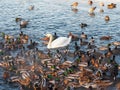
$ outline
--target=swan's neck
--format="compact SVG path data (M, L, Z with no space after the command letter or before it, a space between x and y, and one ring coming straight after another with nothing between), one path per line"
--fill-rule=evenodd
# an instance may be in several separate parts
M52 47L51 46L52 40L53 40L53 36L51 34L47 47L48 48Z

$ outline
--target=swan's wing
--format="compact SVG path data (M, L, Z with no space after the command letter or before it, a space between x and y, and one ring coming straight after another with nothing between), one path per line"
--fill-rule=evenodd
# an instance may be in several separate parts
M70 43L71 39L71 38L64 37L60 37L56 39L51 43L52 48L62 47L66 46Z

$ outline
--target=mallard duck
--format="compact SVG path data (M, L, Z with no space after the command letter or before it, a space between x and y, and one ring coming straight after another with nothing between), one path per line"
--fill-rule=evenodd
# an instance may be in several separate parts
M28 49L32 49L36 47L38 44L37 42L30 40L30 44L28 45L27 46Z
M7 72L6 70L3 74L3 77L6 81L10 76L8 70Z
M83 28L89 26L85 23L81 23L80 25L82 29Z
M100 9L100 13L103 13L105 11L102 9Z
M79 9L75 8L70 9L75 13L79 12L78 11L78 10Z
M10 39L14 39L14 36L9 35L5 35L4 38L6 40Z
M82 39L87 39L87 36L83 31L80 36Z
M111 45L120 46L120 41L116 41L111 43L113 44Z
M35 9L34 8L34 5L30 5L28 9L31 10Z
M93 44L89 43L88 44L87 48L89 49L93 49L98 47Z
M89 13L94 13L94 11L96 8L97 7L92 7L89 9Z
M29 22L24 20L20 22L20 30L22 28L26 28L28 24L28 23Z
M108 50L109 47L107 46L100 46L98 49L101 51Z
M103 4L105 3L101 2L99 4L101 7L105 5Z
M110 9L116 8L116 4L112 3L110 4L109 5L108 3L107 8Z
M89 42L91 44L92 44L96 41L95 40L92 36Z
M21 18L17 17L19 18L15 18L16 23L17 22L19 22L23 19Z
M120 48L117 46L115 46L115 49L114 47L112 51L113 55L120 55Z
M72 8L77 8L78 4L78 2L74 2L71 4Z
M75 43L75 47L74 45L75 49L75 51L78 51L80 49L80 45L79 47L76 41Z
M72 40L74 41L79 40L79 36L74 34L71 32L69 32L68 36L72 36Z
M101 39L99 40L109 40L113 38L110 36L103 36L99 38Z
M105 18L105 21L109 21L110 19L110 17L109 16L105 16L104 20Z
M93 1L92 0L88 0L88 4L91 5L93 4Z
M80 45L85 46L83 45L88 45L88 42L86 41L82 41L84 40L80 39Z

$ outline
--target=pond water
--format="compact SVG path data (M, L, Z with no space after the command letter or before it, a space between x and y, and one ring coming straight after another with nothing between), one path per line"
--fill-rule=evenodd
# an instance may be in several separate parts
M93 6L96 6L95 14L96 15L91 17L88 13L88 11L91 6L88 5L88 0L0 0L0 32L4 32L7 34L13 35L16 36L22 31L27 34L29 35L29 37L39 43L39 44L38 48L42 50L47 50L46 46L44 46L40 40L46 33L52 33L56 32L58 35L59 36L67 36L69 32L79 35L83 32L88 35L89 39L92 35L94 37L96 41L95 42L98 46L105 45L114 41L120 41L120 2L119 0L93 0L94 2ZM4 81L2 79L2 74L3 70L1 68L0 70L0 90L19 90L18 87L12 86L8 84L4 83ZM29 21L27 28L20 29L19 24L15 22L15 18L18 17L24 18L24 19ZM79 3L78 7L78 12L74 12L71 10L71 6L70 6L74 1L78 1ZM106 36L104 35L108 35L112 36L112 39L109 41L101 41L98 39L102 36ZM117 4L117 8L111 9L107 9L107 4L111 3L113 2ZM89 27L83 28L80 27L80 23L87 23ZM108 15L110 16L110 20L109 22L105 22L104 18L107 14ZM28 9L30 5L34 5L35 6L34 10L29 11ZM100 1L104 2L105 4L105 6L104 7L100 7L99 4ZM100 13L99 10L102 8L104 9L104 13ZM120 63L120 61L116 61L119 63Z

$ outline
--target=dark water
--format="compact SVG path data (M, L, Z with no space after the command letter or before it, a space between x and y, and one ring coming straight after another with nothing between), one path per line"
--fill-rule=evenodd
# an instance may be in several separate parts
M22 31L30 36L31 39L36 40L39 44L39 49L46 50L46 48L42 43L40 40L44 35L44 34L49 32L51 33L58 32L56 33L60 36L67 36L70 31L76 34L80 35L82 33L80 32L85 32L88 36L89 37L93 36L95 38L97 46L102 45L106 45L106 43L110 43L114 41L120 41L120 1L116 0L101 0L104 1L106 6L102 7L104 9L104 13L100 13L99 10L101 7L99 6L99 2L100 0L93 0L96 2L92 5L97 7L95 11L95 16L93 17L89 16L88 11L90 7L87 3L88 0L75 0L79 2L78 11L77 13L76 13L72 11L70 6L71 4L74 0L0 0L0 32L4 32L11 35L17 36L20 31L21 31L19 26L20 25L15 22L15 18L17 17L21 17L25 19L25 20L29 20L29 24L28 24L27 28L23 28ZM2 69L0 69L0 90L18 90L18 87L13 87L3 82L2 77ZM104 35L108 35L112 36L112 40L107 42L101 41L100 42L99 37L104 36ZM107 9L107 4L111 3L109 2L113 2L117 3L117 8L113 9ZM87 23L88 25L89 26L83 29L78 25L81 23ZM110 17L110 21L106 23L103 18L107 15L111 16ZM30 5L34 5L35 6L34 10L30 11L28 9ZM120 61L116 61L119 63L120 63Z

